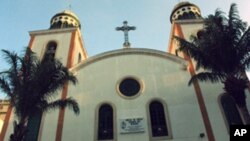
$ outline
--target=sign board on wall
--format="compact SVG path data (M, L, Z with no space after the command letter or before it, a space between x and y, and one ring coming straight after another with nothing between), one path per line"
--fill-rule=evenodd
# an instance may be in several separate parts
M120 132L121 134L130 133L137 133L144 132L145 130L145 122L144 118L129 118L125 119L121 119L119 120L120 122Z

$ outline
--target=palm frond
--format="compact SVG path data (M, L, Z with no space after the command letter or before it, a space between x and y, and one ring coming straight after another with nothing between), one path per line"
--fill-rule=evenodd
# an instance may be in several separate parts
M231 38L232 45L235 47L237 47L237 45L240 40L242 35L246 29L247 25L247 24L240 19L239 13L237 7L238 6L234 3L232 4L231 4L229 12L229 17L228 15L229 19L228 22L229 34Z
M5 78L4 77L0 77L0 87L2 91L6 94L7 94L8 97L12 98L13 96L13 94L9 84Z
M4 59L8 62L6 63L10 64L13 69L13 70L17 70L18 66L18 55L16 53L8 51L9 50L3 50L5 49L1 50L3 53Z
M18 55L16 53L5 50L2 50L3 54L4 57L7 62L10 66L9 70L7 71L5 71L6 77L8 79L10 87L16 86L16 88L20 88L21 86L21 84L19 80L20 80L20 71L19 71L21 67L20 64L20 59Z
M223 31L225 28L224 27L226 23L225 20L226 22L225 12L221 11L220 9L216 9L215 13L213 14L215 15L210 14L206 19L205 17L205 24L204 29L208 31L211 29L217 29L219 31Z
M250 51L249 54L246 55L244 61L243 59L242 66L243 66L245 70L249 70L250 66Z
M201 72L191 77L191 79L189 81L188 85L190 85L196 81L197 80L202 81L200 82L205 82L209 81L213 83L215 83L223 81L226 77L225 75L219 73L207 72Z
M248 27L241 37L237 45L236 46L238 51L238 55L241 56L245 56L249 54L250 50L250 27ZM242 61L243 60L246 58L242 57Z
M22 67L21 69L22 73L22 77L24 78L23 81L27 81L27 78L28 80L30 73L31 75L31 71L33 66L33 62L35 61L33 57L32 58L32 53L29 48L26 48L25 55L20 59Z
M71 98L69 98L62 100L57 100L47 104L48 105L44 105L41 110L44 111L49 111L57 109L62 109L67 107L68 108L71 110L73 110L73 112L77 115L81 114L80 113L79 105L78 104L74 99L70 97Z
M209 70L214 66L211 66L217 63L214 63L214 64L211 62L215 62L217 61L216 57L212 57L213 53L212 55L206 48L209 48L205 45L208 45L207 40L206 42L207 37L202 36L201 39L196 38L198 37L191 36L190 38L191 42L186 41L186 40L179 37L175 37L179 44L178 43L179 49L176 51L182 51L196 61L196 70L198 70L201 68L203 68Z
M179 47L177 50L177 51L181 51L188 55L189 55L195 59L195 60L199 58L200 58L201 54L202 54L199 48L194 44L185 40L186 39L183 39L177 36L174 37L174 38L179 44L178 43Z
M77 80L75 76L65 67L58 61L54 61L56 62L49 62L39 65L39 67L35 73L34 74L33 79L38 85L35 86L37 91L39 95L43 95L45 99L48 98L49 98L57 93L57 91L62 89L66 83L71 82L74 84L78 83L77 82Z

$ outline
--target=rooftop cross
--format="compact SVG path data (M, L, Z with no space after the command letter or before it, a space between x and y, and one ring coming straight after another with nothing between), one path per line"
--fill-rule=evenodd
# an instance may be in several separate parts
M116 30L119 31L123 31L124 32L124 36L125 42L123 44L124 48L129 48L130 46L129 40L128 37L128 31L133 30L137 29L136 28L135 26L128 26L127 23L129 22L125 21L124 20L123 25L122 27L116 27Z
M70 3L69 6L69 10L72 10L72 7Z
M68 7L71 12L72 8L71 2L72 4L71 0L68 0L69 5L68 6Z

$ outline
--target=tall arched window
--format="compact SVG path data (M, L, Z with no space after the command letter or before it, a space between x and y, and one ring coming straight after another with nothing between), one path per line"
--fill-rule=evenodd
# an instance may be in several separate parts
M223 111L224 114L227 122L227 126L229 127L230 125L234 125L243 124L243 122L240 116L240 114L237 108L236 104L234 100L231 96L227 94L224 94L220 96L220 101Z
M46 48L45 57L43 58L50 59L54 59L57 47L57 43L53 41L52 41L48 43Z
M113 124L114 126L113 114L113 110L112 106L111 106L108 104L104 104L100 106L98 113L98 130L97 132L98 136L98 140L110 140L114 139L114 131Z
M152 137L160 137L169 136L169 130L167 125L167 121L166 120L164 107L162 103L158 101L154 100L156 101L152 101L149 105L149 113L150 117L151 129Z

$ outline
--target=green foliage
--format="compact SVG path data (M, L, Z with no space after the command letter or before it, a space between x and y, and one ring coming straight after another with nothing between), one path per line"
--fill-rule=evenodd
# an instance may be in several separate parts
M189 42L184 39L177 37L174 38L179 42L179 48L176 52L181 51L188 55L195 60L197 64L195 68L198 70L202 68L206 71L199 73L192 77L189 83L190 85L194 80L205 81L209 81L213 83L218 82L223 82L226 93L233 95L237 94L245 95L243 90L246 88L247 79L244 76L245 70L249 69L250 63L250 27L248 27L246 22L243 22L240 18L237 8L236 4L232 4L230 8L228 16L223 12L218 9L215 11L214 15L210 15L204 19L204 28L199 32L198 36L191 36L191 42ZM238 105L244 105L245 96L238 96L243 100L236 100ZM238 89L234 89L237 87Z
M23 56L18 56L16 53L5 50L2 50L4 55L5 59L9 65L9 69L0 73L0 89L6 94L10 101L11 106L14 108L15 114L19 121L14 125L19 128L14 130L14 134L12 134L12 141L16 140L21 141L23 137L19 138L18 135L23 136L22 134L24 134L26 129L25 124L29 118L37 114L46 112L60 108L61 109L67 107L72 110L75 114L79 115L80 111L78 104L74 99L70 97L62 100L62 99L55 100L56 96L60 89L61 91L66 83L70 82L76 85L77 81L75 76L67 69L69 68L64 67L60 61L56 59L43 59L41 62L30 49L31 48L26 48L25 52Z
M246 104L246 100L245 102L246 96L244 91L247 87L247 83L249 83L244 79L233 77L228 77L226 81L224 83L224 88L227 93L232 96L239 107L244 107Z

